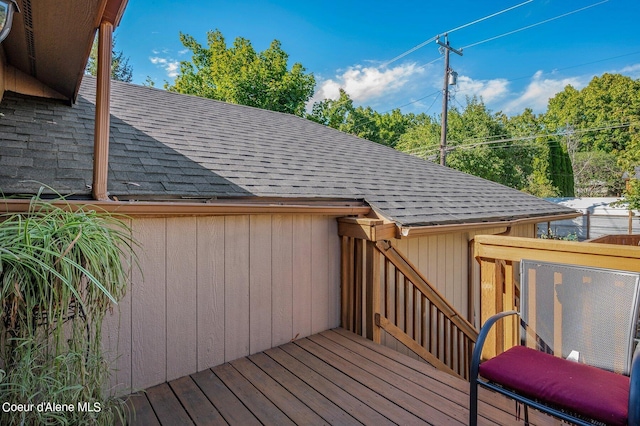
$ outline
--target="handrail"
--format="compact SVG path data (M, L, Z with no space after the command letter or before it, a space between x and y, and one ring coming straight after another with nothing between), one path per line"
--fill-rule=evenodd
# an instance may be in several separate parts
M414 340L391 322L389 319L378 314L375 314L375 320L376 324L386 331L416 354L440 370L445 371L453 375L458 375L458 373L452 369L438 358L432 354Z
M341 326L379 343L384 339L387 344L395 345L393 339L438 369L463 378L468 378L471 354L478 332L434 287L412 263L388 241L366 239L367 233L352 233L342 235L342 289Z
M401 273L405 275L420 292L457 327L470 339L475 342L478 336L478 332L471 323L459 315L458 311L436 290L409 260L386 241L380 241L375 244L380 251Z

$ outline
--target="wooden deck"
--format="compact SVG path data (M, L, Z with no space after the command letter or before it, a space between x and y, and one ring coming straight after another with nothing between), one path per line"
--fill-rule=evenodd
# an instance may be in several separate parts
M334 329L160 385L150 388L146 392L131 396L129 402L136 410L130 424L143 425L174 425L189 424L206 425L227 424L240 425L299 424L306 425L325 424L348 425L362 424L373 425L402 424L465 425L468 419L468 383L421 362L374 343L342 329ZM497 424L504 425L523 424L515 418L515 403L481 388L480 424ZM560 424L549 417L533 411L529 416L533 424Z

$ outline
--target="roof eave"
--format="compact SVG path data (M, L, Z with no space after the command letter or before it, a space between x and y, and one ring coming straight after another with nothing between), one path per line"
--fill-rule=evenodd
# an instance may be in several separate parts
M368 214L371 209L367 204L354 202L342 205L332 203L276 203L272 204L258 203L230 203L226 202L218 203L166 202L129 202L69 200L55 201L51 203L62 208L75 209L93 209L101 212L129 216L203 216L226 215L273 214L303 214L344 216L355 215L359 216ZM0 213L25 213L30 211L30 199L0 199Z
M472 222L452 224L421 226L399 225L397 238L407 238L456 232L464 232L470 230L486 229L490 228L520 225L527 224L535 224L550 221L573 219L582 215L579 211L573 213L569 213L520 218L516 219L481 222Z

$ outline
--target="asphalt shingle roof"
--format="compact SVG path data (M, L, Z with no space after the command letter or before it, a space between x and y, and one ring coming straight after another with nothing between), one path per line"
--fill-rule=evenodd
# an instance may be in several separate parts
M422 225L504 220L569 213L574 211L512 189L410 156L384 146L349 135L296 116L168 92L161 90L113 81L111 97L111 127L108 189L110 194L122 199L130 198L159 199L170 197L268 197L353 199L364 200L383 215L403 225ZM0 107L0 188L5 194L36 191L39 186L28 179L46 183L62 193L89 194L92 175L93 134L95 99L95 79L85 77L77 102L73 107L53 101L6 93Z

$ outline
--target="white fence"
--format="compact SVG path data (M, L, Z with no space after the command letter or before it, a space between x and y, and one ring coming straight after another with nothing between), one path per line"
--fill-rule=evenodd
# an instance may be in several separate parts
M555 237L563 237L574 238L580 241L596 238L606 235L640 233L640 216L630 216L598 215L587 212L581 216L571 220L564 220L539 223L537 231L538 236L545 235L552 235Z

